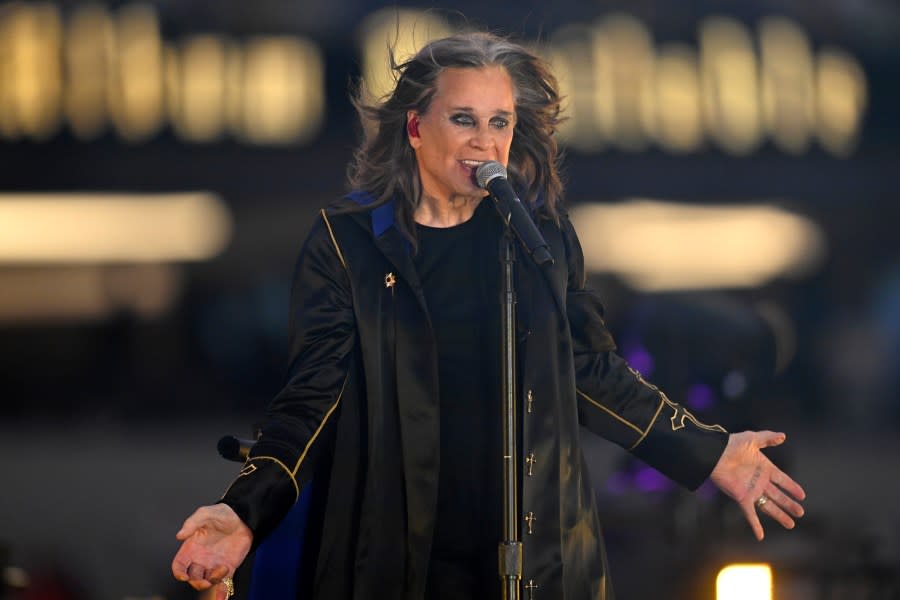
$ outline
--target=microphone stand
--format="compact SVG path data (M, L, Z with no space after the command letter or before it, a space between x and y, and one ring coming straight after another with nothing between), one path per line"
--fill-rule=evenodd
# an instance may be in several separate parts
M516 398L516 350L515 346L516 300L513 272L514 259L513 236L507 220L507 226L500 242L500 261L502 266L501 305L501 344L503 377L501 382L503 467L502 471L503 491L503 522L502 537L498 549L498 572L502 581L502 600L519 600L523 567L522 544L519 538L519 521L517 472L518 468Z
M505 181L506 171L499 163L486 163L479 167L478 184L488 190L505 227L501 240L499 254L502 267L501 280L501 345L503 378L501 383L502 409L501 415L503 456L502 478L503 488L503 523L502 538L498 547L498 570L502 585L502 600L520 600L523 569L523 545L519 537L518 477L517 418L516 402L517 394L515 325L516 321L516 296L514 282L514 237L518 238L525 252L539 268L553 263L547 244L519 201L508 186L490 186L490 181L500 173ZM488 171L482 172L488 166Z

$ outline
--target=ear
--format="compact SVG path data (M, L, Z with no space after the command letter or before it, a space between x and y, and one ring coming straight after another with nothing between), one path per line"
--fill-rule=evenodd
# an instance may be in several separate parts
M421 145L421 141L419 131L419 125L420 121L418 113L414 111L407 111L407 120L406 125L408 137L411 146L416 149Z

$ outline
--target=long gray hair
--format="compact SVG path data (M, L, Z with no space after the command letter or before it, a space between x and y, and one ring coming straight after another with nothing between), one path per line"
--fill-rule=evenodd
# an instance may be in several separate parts
M396 86L386 97L375 102L366 101L362 90L353 96L353 101L363 125L364 137L348 170L349 183L353 189L367 191L375 196L377 206L397 197L396 220L401 232L415 244L414 212L420 200L421 188L415 154L408 141L406 130L407 112L411 110L423 114L427 111L436 90L437 79L444 69L452 67L475 68L501 65L512 78L516 108L516 123L510 152L508 169L511 182L521 192L523 201L544 216L556 220L563 186L560 178L558 148L554 135L560 120L560 98L557 81L546 62L522 46L490 33L478 32L456 35L430 42L408 61L398 64L391 55L391 66L397 78Z

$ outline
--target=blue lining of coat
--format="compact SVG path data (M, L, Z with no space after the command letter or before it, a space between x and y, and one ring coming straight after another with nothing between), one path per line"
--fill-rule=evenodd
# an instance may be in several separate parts
M255 553L248 595L249 600L296 600L298 593L300 568L304 550L305 536L312 499L312 481L303 488L298 500L275 530L260 545Z
M395 224L395 199L393 198L385 203L371 210L372 228L375 237L379 237L391 227ZM367 206L375 201L375 197L369 192L358 190L354 190L346 196L346 198L362 206Z

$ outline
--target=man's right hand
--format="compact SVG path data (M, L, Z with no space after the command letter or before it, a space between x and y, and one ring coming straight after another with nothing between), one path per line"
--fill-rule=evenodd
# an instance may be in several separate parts
M200 507L186 521L175 537L183 542L172 563L172 572L176 579L188 582L195 590L204 590L217 585L215 600L225 600L227 596L226 586L222 582L233 575L248 553L252 544L253 534L228 504L220 504Z

